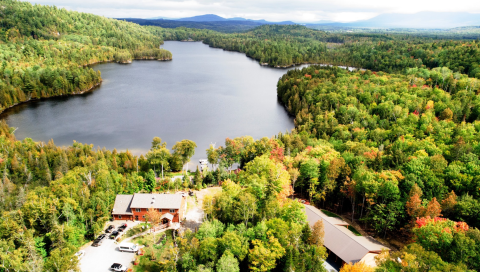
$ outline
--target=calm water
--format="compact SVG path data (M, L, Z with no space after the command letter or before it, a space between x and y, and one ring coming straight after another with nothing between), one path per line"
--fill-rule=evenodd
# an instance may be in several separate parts
M198 147L192 161L197 163L199 158L206 158L205 151L212 142L222 146L226 137L232 138L249 134L256 139L266 136L270 137L280 132L284 132L294 127L293 121L277 101L276 92L276 83L286 70L263 67L243 54L210 48L206 45L199 43L165 42L164 48L173 52L173 61L168 62L150 61L135 61L131 64L125 65L111 63L96 65L93 69L101 71L104 81L101 86L94 91L83 95L42 100L23 104L7 111L2 116L10 126L17 127L16 135L20 140L28 136L36 141L46 141L53 139L56 144L62 146L72 145L73 140L109 149L128 150L135 154L146 153L150 147L152 137L159 136L171 147L174 143L183 139L189 139L195 141Z

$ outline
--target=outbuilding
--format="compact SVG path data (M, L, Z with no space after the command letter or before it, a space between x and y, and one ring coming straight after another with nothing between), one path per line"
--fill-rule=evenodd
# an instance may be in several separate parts
M320 210L310 205L305 205L307 218L311 226L319 220L322 220L324 224L324 245L327 249L329 254L329 259L331 259L340 266L345 263L352 263L363 262L370 266L375 267L375 258L383 249L388 250L390 249L373 238L364 236L358 236L348 229L349 224L340 218L332 217L328 216Z

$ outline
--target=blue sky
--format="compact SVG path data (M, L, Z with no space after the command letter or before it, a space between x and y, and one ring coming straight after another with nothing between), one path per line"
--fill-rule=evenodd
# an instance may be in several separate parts
M371 18L382 13L414 13L424 11L449 12L465 12L480 13L480 0L459 0L453 1L439 0L435 1L429 0L404 0L400 1L384 0L266 0L136 0L41 0L28 0L29 2L47 5L54 5L72 10L91 13L108 17L119 18L123 17L146 18L158 17L179 18L205 14L216 14L226 18L241 17L252 19L265 19L271 21L280 21L291 20L297 22L314 22L322 20L328 20L340 22L347 22Z

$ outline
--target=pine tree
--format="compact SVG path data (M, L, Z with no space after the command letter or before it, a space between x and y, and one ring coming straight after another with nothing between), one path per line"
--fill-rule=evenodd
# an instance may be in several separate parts
M194 182L196 186L202 185L202 182L203 180L201 172L200 173L199 168L197 165L197 170L196 170L194 178Z

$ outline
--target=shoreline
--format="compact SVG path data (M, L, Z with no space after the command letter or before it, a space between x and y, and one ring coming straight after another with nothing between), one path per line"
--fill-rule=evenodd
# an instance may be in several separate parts
M68 94L57 95L53 96L37 98L27 100L16 103L8 107L1 110L0 111L0 119L2 119L5 112L6 111L11 109L22 104L25 104L30 102L39 101L45 99L47 99L59 97L73 96L77 95L81 95L92 91L98 87L102 84L103 80L102 80L91 87L87 89L72 93Z
M218 49L229 52L234 52L242 54L244 54L246 57L254 60L257 61L260 66L268 67L278 69L286 69L299 66L306 65L310 65L331 66L335 66L340 68L347 69L350 71L359 70L368 70L366 69L356 67L340 65L336 65L327 63L306 62L300 63L295 63L288 65L282 66L276 65L276 66L268 64L267 62L263 63L260 60L253 57L249 56L245 53L237 50L231 50L219 47L215 47L203 41L187 40L164 40L167 41L186 42L190 43L191 42L200 42L203 44L207 45L211 48Z
M53 96L45 97L30 99L13 104L12 105L2 109L0 109L0 119L2 119L2 115L8 110L13 108L19 105L24 104L29 102L38 101L43 99L47 99L59 97L71 96L80 95L89 92L93 91L95 89L100 86L103 81L103 78L102 80L91 87L87 89L72 93L68 94L57 95ZM157 59L153 57L149 58L139 58L133 59L128 62L117 62L115 63L122 64L130 64L135 60L145 60L168 61L172 61L173 57L169 59ZM112 60L107 60L105 61L100 61L78 66L79 67L90 67L100 64L111 63L116 61Z

